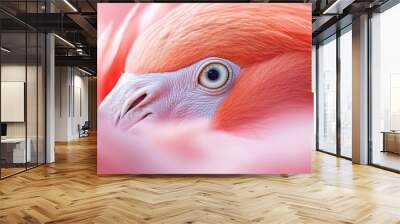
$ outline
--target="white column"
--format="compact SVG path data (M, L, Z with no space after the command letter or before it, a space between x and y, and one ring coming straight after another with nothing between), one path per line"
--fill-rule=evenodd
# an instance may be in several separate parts
M54 142L55 130L55 43L54 34L50 33L46 35L46 97L46 163L50 163L55 162L55 146ZM46 1L46 12L54 12L54 6L50 1Z
M368 15L361 15L361 16L353 20L352 29L352 68L353 72L352 87L352 93L353 97L352 102L352 159L354 163L363 164L368 164Z
M47 145L46 152L46 163L51 163L55 161L55 147L54 143L55 129L55 49L54 34L47 34L46 39L46 45L47 49L46 54L47 67L46 74L46 99L47 103L46 114L47 115L46 120L46 141Z

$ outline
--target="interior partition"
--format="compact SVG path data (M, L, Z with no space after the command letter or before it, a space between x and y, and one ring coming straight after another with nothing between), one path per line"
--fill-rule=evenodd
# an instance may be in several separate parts
M0 174L1 179L8 177L39 165L45 163L46 159L45 126L46 128L45 117L45 94L46 90L45 77L45 65L46 55L45 48L46 42L44 33L31 27L23 22L17 20L11 14L7 14L2 11L0 16L14 23L12 26L4 23L0 23L0 40L1 54L0 61L1 103L0 107L1 115ZM22 1L17 5L20 12L38 13L44 9L39 8L40 1L30 2ZM7 2L1 2L0 6L9 6Z

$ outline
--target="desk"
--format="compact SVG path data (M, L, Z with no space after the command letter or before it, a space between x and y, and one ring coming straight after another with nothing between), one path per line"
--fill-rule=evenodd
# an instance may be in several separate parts
M383 152L390 152L398 154L400 154L400 132L396 131L388 131L386 132L382 132L383 134Z
M26 153L25 150L25 138L4 138L6 139L1 139L1 147L2 152L1 153L2 159L6 159L6 163L20 163L31 162L31 148L32 142L30 138L27 138L27 142Z

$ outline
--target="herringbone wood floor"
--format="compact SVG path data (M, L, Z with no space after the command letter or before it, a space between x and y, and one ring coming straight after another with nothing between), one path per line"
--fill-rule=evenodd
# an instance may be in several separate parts
M283 176L271 175L237 175L215 176L211 175L177 176L134 176L130 175L100 176L96 175L96 138L90 137L79 141L57 145L57 163L40 167L7 179L0 181L0 223L173 223L337 223L400 223L400 175L375 168L366 166L353 165L348 161L317 152L313 155L313 174Z

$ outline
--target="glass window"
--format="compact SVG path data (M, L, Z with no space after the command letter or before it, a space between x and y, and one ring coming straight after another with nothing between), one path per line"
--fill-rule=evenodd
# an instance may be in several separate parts
M333 36L318 46L318 52L318 120L318 148L321 150L336 154L336 36Z
M312 89L314 100L314 105L313 103L314 109L313 113L314 115L313 119L314 121L314 136L318 136L315 134L317 134L316 132L318 128L317 127L317 118L316 120L317 115L316 96L316 84L317 78L316 80L317 71L316 73L317 66L316 61L317 63L316 46L317 45L313 45L312 48ZM316 138L313 138L313 146L315 150L317 147L316 142Z
M38 36L36 32L27 32L27 60L27 82L26 80L27 88L27 97L26 101L27 105L26 109L27 111L27 140L31 151L30 156L30 160L27 164L27 168L33 167L37 165L37 155L38 143L37 139L38 125L38 118L37 107L38 103L37 100L38 94L37 96L38 87L37 89L38 79L38 65L37 67L38 59L37 55L38 53L37 49L38 41Z
M372 61L371 86L371 123L372 151L371 155L372 163L378 165L393 169L400 170L400 66L398 53L400 52L400 33L397 27L400 20L400 3L384 12L373 16L371 20L372 38L372 52L371 57Z
M352 37L351 26L348 26L342 33L340 37L340 123L341 146L340 148L342 156L350 158L352 157Z

